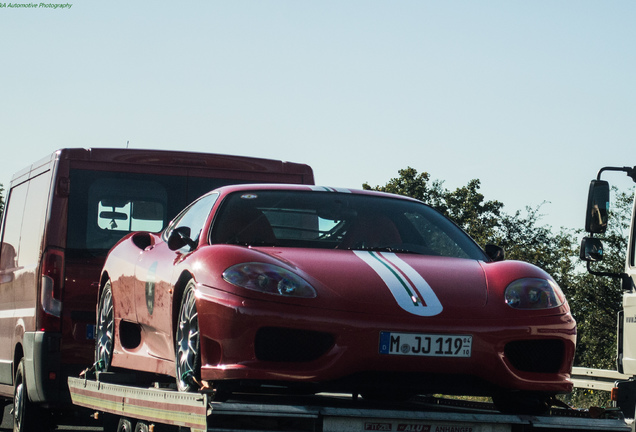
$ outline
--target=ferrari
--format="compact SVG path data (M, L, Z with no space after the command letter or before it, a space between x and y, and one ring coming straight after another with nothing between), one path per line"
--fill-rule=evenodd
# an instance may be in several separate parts
M504 259L503 250L495 245L481 247L449 219L419 200L385 193L302 185L233 185L213 190L189 205L160 233L141 231L128 234L110 250L101 275L97 312L96 369L102 372L125 369L173 377L179 391L197 391L205 386L228 394L252 391L316 393L326 391L347 393L372 400L395 399L435 393L490 396L500 411L537 413L548 409L555 395L572 391L570 375L576 346L576 324L563 293L553 278L542 269L527 263Z

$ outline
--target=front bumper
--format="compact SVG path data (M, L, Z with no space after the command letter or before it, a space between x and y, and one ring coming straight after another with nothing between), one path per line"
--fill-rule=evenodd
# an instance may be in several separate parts
M201 339L202 379L215 382L231 380L237 382L310 387L311 391L363 391L367 388L390 387L423 393L491 394L503 390L518 390L551 393L568 393L573 387L570 376L576 341L576 325L570 314L518 319L448 319L413 317L400 318L339 311L329 311L247 299L203 287L199 292L197 303ZM380 354L379 344L381 331L451 335L472 335L472 352L470 358L408 356Z

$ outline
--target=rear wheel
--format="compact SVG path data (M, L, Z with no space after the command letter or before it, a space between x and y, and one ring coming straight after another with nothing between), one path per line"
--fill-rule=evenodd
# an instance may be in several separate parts
M133 428L132 423L128 418L123 417L119 419L119 423L118 425L117 432L134 432Z
M47 425L45 414L46 413L30 401L28 394L25 376L25 363L23 358L19 364L15 375L14 386L13 412L14 416L13 423L13 432L40 432L48 430L50 425Z
M198 320L198 315L196 307L195 288L197 287L193 279L187 285L183 295L178 317L175 340L176 366L176 378L177 386L179 391L194 391L199 388L200 372L200 344Z
M146 422L140 421L139 420L136 424L134 431L135 432L149 432L149 426Z
M110 281L107 281L100 296L97 321L95 356L95 360L96 370L104 372L108 371L111 365L114 342L114 327L112 290Z

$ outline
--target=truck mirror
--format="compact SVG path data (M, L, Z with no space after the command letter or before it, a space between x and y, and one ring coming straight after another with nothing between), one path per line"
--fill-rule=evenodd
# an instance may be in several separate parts
M580 257L581 260L589 262L595 262L603 260L603 245L601 240L597 238L589 237L584 237L581 242Z
M586 214L585 231L592 233L604 233L606 230L608 221L609 201L609 183L601 180L592 180L590 184Z

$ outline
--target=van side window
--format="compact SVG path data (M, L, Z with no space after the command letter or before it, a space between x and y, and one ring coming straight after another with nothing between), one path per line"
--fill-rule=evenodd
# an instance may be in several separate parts
M26 206L26 210L24 214L20 242L19 261L22 266L33 268L37 267L39 262L42 245L49 198L51 180L49 171L30 180ZM56 229L53 224L50 229Z
M50 171L15 187L11 191L8 204L0 261L0 282L8 282L13 280L15 271L23 269L36 269L39 262L50 187Z
M18 249L20 242L20 235L28 187L28 183L24 183L11 189L7 204L3 234L2 250L0 252L0 283L9 282L14 279L14 273L18 268Z

